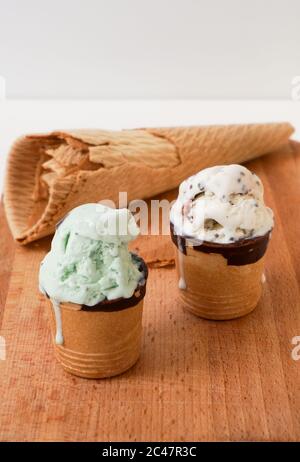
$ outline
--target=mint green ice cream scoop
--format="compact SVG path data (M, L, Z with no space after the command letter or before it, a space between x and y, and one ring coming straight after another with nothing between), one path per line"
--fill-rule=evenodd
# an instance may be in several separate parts
M41 264L39 276L40 290L57 303L68 302L92 306L105 299L130 298L134 292L143 275L138 262L128 250L128 242L134 239L139 233L139 229L131 213L126 209L113 209L97 203L88 203L80 206L72 210L58 225L52 243L50 252L46 255Z

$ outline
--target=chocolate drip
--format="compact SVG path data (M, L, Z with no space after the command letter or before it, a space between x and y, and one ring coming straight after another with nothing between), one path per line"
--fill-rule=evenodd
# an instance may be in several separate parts
M226 244L209 242L205 241L200 241L192 237L176 235L173 223L170 223L171 238L173 242L182 253L186 254L186 247L191 247L196 251L207 253L212 253L221 254L227 261L229 266L241 266L257 262L258 260L262 258L266 251L270 234L269 232L262 236L248 239L244 239L231 243Z

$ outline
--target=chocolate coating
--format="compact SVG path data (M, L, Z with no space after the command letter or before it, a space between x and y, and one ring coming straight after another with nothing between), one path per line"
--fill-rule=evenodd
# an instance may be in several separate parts
M241 266L257 262L258 260L262 258L266 251L270 236L270 232L269 232L262 236L248 239L244 239L231 243L226 244L209 242L205 241L201 242L194 238L186 236L182 236L175 234L174 225L170 222L170 229L172 241L182 253L186 254L186 246L193 247L194 250L206 253L212 253L221 254L227 261L230 266Z

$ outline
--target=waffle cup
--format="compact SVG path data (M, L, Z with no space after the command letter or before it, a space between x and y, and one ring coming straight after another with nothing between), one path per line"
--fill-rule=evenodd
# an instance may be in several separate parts
M123 373L134 365L140 356L141 344L143 303L146 290L147 269L145 264L142 260L142 265L145 269L144 276L132 297L128 299L122 298L114 300L105 300L92 307L70 303L60 303L60 322L62 326L62 345L57 340L59 336L57 320L54 311L52 302L49 298L49 309L51 328L56 357L66 371L80 377L97 379L111 377Z
M176 258L176 265L179 279L180 299L184 309L200 317L213 320L225 320L237 318L246 315L254 310L258 303L262 292L264 261L264 256L269 240L269 234L251 239L246 239L230 244L217 244L199 241L176 235L172 226L171 229L172 240L177 247Z
M126 192L128 202L135 199L146 199L175 188L186 178L204 168L220 164L242 163L287 146L288 140L294 129L289 123L271 123L221 126L204 126L124 130L119 132L99 130L82 130L63 132L55 132L44 135L30 135L19 138L12 147L8 159L4 193L4 204L9 225L15 240L24 244L48 235L54 232L56 223L75 207L88 202L97 202L101 200L110 200L117 204L119 200L119 192ZM147 177L147 181L140 180Z

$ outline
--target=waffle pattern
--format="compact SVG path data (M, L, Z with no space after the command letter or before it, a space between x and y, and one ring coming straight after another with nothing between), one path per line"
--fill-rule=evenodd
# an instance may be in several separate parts
M175 188L187 177L206 167L220 164L241 163L276 150L286 144L294 128L286 123L223 126L213 126L127 130L116 132L97 130L84 130L52 133L48 135L25 136L17 140L10 150L6 176L4 202L10 228L15 239L23 244L30 242L54 232L55 225L70 209L87 202L95 202L105 199L118 203L119 191L126 191L129 201L135 199L145 199ZM62 161L70 160L70 146L76 148L74 156L82 149L82 162L75 168L64 165L63 169L57 168L45 197L37 197L35 193L40 178L46 154L51 147L57 149L63 147L69 152ZM55 151L55 162L48 162L47 167L60 160L58 151Z

